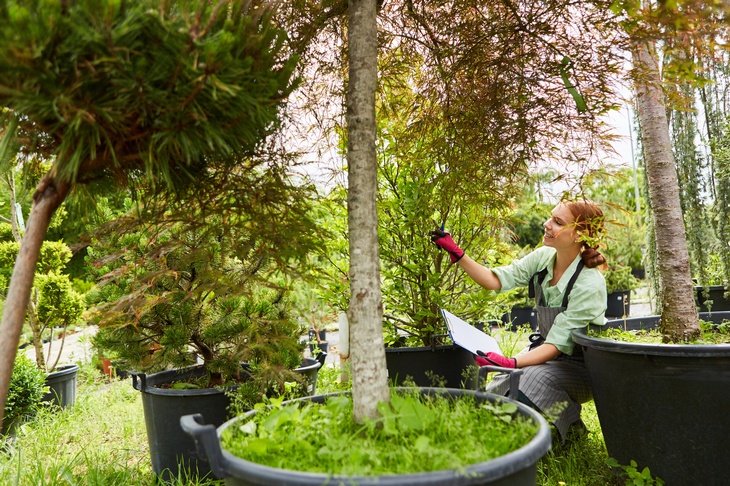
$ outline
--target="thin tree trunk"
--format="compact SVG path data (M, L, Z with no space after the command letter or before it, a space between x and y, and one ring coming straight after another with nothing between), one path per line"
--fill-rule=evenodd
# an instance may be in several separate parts
M13 169L12 168L8 171L7 178L7 183L10 195L10 218L11 230L15 241L20 243L21 239L19 224L19 218L16 205L17 201Z
M352 388L355 422L361 422L366 418L375 418L379 416L377 406L379 402L389 401L389 395L382 328L382 302L377 223L377 166L375 144L376 131L375 108L375 95L377 84L377 43L376 0L352 0L349 4L349 82L347 98L348 142L348 212L351 295L348 314L350 329Z
M36 363L39 369L47 371L46 366L42 339L43 335L44 326L41 326L37 316L37 305L38 297L36 288L32 288L27 310L28 322L32 332L33 338L33 343L36 355Z
M29 299L41 246L43 242L52 216L68 194L71 186L68 182L55 181L52 175L46 175L38 186L34 195L34 205L29 216L27 228L18 254L11 278L0 328L0 422L2 422L15 357Z
M672 149L655 47L647 41L638 40L632 44L632 53L635 71L635 84L637 96L637 112L641 129L650 199L656 235L657 258L662 299L661 326L665 341L677 342L693 338L700 333L698 317L695 305L690 269L690 262L680 201L678 180Z

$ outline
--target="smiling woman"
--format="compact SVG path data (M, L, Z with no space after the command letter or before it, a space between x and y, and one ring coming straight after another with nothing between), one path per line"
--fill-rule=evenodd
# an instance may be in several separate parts
M432 239L436 245L447 250L452 260L480 285L491 290L507 291L519 286L530 286L530 295L536 298L538 332L530 337L531 345L514 357L505 357L493 352L475 358L481 366L492 364L506 368L525 368L519 391L519 400L546 414L552 413L560 438L564 440L571 424L583 427L580 420L581 404L593 399L580 348L574 346L571 331L594 325L603 325L607 299L605 280L598 268L606 264L606 258L596 249L605 232L603 211L591 201L563 201L552 210L551 217L545 223L544 246L507 266L489 269L474 261L459 248L449 234L439 230L432 231ZM509 379L505 373L494 377L487 390L502 395L509 393Z

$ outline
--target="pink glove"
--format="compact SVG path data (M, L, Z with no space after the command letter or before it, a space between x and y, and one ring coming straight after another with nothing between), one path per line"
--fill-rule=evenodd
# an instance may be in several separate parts
M464 252L453 240L450 234L441 230L437 229L428 233L435 244L448 252L452 263L456 263L458 261L464 256Z
M490 352L485 354L480 351L477 352L481 355L475 357L476 362L480 367L490 365L497 366L505 368L516 368L516 358L508 358L494 352Z

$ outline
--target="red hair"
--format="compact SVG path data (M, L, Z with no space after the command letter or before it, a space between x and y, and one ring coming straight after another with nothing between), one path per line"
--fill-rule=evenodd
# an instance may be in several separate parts
M583 237L581 256L587 268L605 267L607 260L598 250L598 244L605 234L604 215L600 207L591 201L585 200L578 201L568 201L564 202L574 218L574 223L576 232Z

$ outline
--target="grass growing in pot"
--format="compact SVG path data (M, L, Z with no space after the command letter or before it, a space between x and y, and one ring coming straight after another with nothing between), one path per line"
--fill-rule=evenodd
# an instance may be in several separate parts
M588 336L604 338L622 342L632 343L659 344L663 342L663 335L659 328L652 329L630 330L624 330L620 328L611 327L600 330L592 330L588 332ZM716 344L726 344L730 343L730 321L726 320L718 324L702 320L700 320L701 336L680 344L692 344L696 345L701 344L709 345Z
M401 474L459 468L498 457L524 446L535 436L537 425L528 419L518 415L515 404L477 404L472 396L455 399L410 393L392 394L390 404L380 403L379 408L382 418L357 425L352 419L352 399L345 395L330 396L323 405L300 401L283 405L281 400L273 400L270 407L255 414L241 426L228 428L222 438L223 447L233 454L250 461L278 468L338 475L364 475Z

